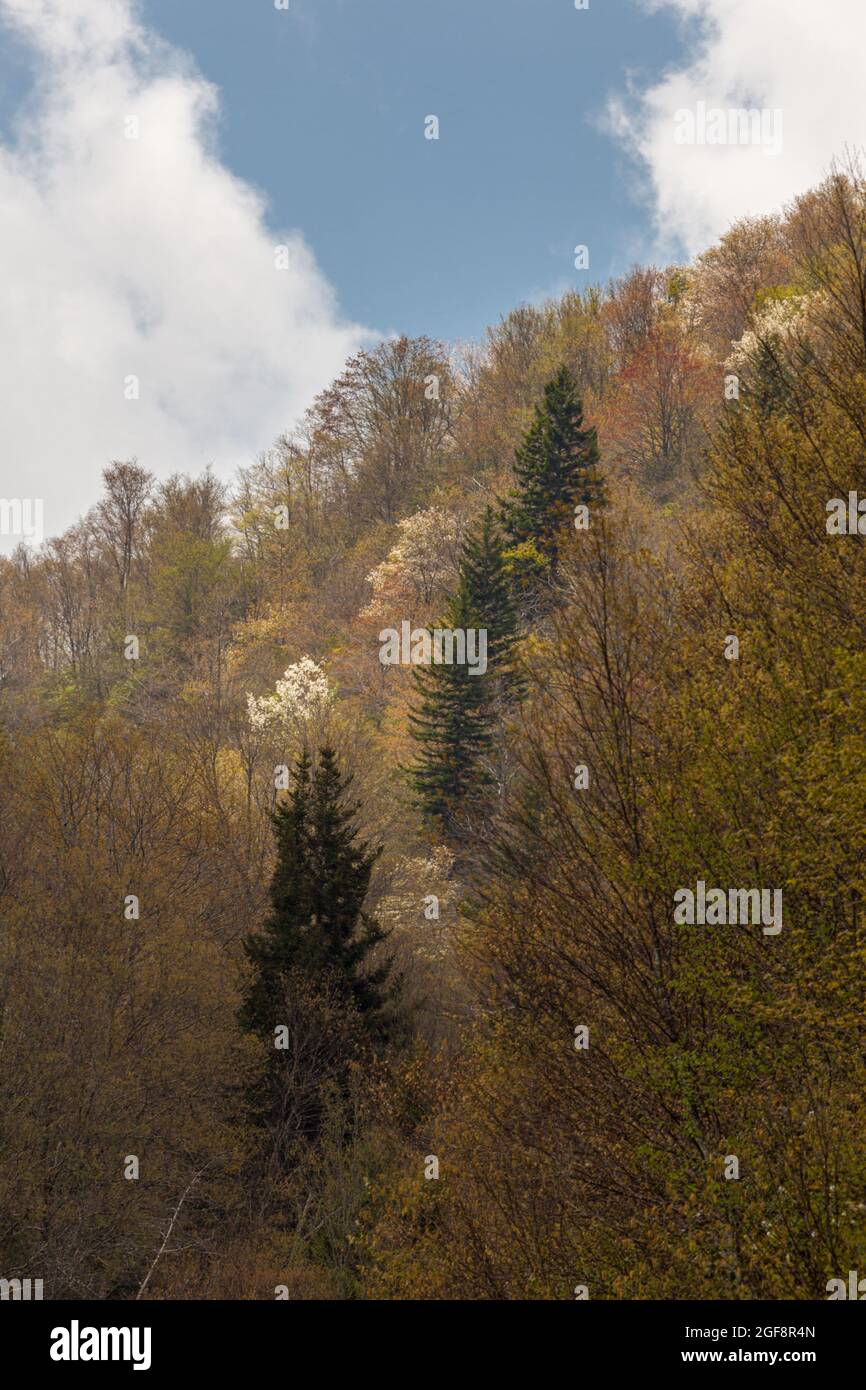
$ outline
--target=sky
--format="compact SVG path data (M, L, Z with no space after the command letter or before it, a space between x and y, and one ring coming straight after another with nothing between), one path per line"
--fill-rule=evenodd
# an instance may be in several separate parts
M348 315L377 329L443 338L475 337L518 302L563 290L575 281L573 246L588 244L592 279L622 272L642 249L644 221L623 156L600 126L609 94L620 88L626 71L653 76L682 46L670 14L650 15L629 0L591 0L589 11L576 12L572 0L291 0L289 13L276 13L267 0L152 0L145 10L161 33L192 53L220 89L225 110L220 142L228 165L266 191L275 223L301 227ZM425 140L425 117L439 118L439 140Z
M26 529L0 511L0 550L58 533L96 501L103 466L133 456L159 476L211 467L226 480L291 427L352 352L388 334L425 334L446 340L473 338L519 303L606 281L638 262L686 261L716 239L736 217L773 210L821 178L833 157L866 144L866 106L861 97L866 6L859 0L595 0L581 9L571 0L287 0L130 0L0 0L0 499L41 501L43 521ZM749 105L765 110L766 124L751 143L710 143L705 111ZM575 266L575 247L586 246L588 265Z

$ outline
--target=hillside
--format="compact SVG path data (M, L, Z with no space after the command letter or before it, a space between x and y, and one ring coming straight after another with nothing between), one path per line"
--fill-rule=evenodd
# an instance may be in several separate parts
M512 310L476 345L396 338L355 355L302 421L226 485L210 473L156 481L157 459L106 461L101 499L64 535L0 560L0 1268L45 1279L47 1298L347 1298L725 1298L822 1298L829 1279L864 1266L864 870L866 626L859 603L866 574L857 500L866 490L866 183L853 160L777 216L739 222L691 265L637 268L611 285ZM413 644L428 628L486 634L461 663L407 664L403 624ZM174 1211L171 1249L155 1261ZM380 659L392 630L399 660Z

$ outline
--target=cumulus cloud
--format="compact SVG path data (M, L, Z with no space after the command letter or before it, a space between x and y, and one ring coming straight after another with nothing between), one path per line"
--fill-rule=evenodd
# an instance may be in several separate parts
M820 180L846 148L866 147L866 106L862 94L862 56L866 42L866 7L861 0L645 0L645 8L673 11L686 27L689 60L646 89L637 88L611 102L609 116L613 130L641 163L654 216L658 247L663 254L693 254L703 249L740 216L770 212ZM716 110L765 109L765 139L756 143L677 143L677 128L683 129L681 112L692 112L708 136L707 121ZM771 113L777 113L780 141L772 138Z
M159 475L212 465L226 478L287 428L367 334L345 319L300 232L268 227L263 196L221 164L215 138L219 95L187 58L142 25L132 0L0 0L0 21L28 45L34 61L34 86L7 141L0 144L0 325L0 375L4 385L0 432L0 497L42 497L47 534L56 534L97 498L100 471L111 459L133 457ZM289 270L277 269L276 246L289 247Z

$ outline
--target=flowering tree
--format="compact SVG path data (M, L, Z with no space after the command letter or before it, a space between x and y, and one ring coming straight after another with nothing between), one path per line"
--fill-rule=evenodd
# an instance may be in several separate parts
M759 363L767 350L783 350L794 341L798 344L817 296L793 294L769 299L753 317L752 325L734 345L725 365L730 370L736 371Z
M311 720L324 714L332 702L333 693L323 669L307 655L287 668L282 678L277 681L273 695L258 697L247 694L247 705L250 724L255 731L282 731L302 728Z
M398 522L400 537L384 561L374 568L367 577L373 591L373 597L360 616L367 618L385 619L400 611L405 612L420 605L428 606L432 601L450 591L456 579L461 531L455 514L439 507L430 507Z

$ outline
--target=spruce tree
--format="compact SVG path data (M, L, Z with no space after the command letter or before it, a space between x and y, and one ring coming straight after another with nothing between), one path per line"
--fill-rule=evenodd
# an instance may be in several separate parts
M485 673L472 672L467 665L445 664L417 667L414 679L420 699L415 712L410 715L410 731L419 746L419 756L410 771L415 792L425 814L438 822L448 838L460 836L462 814L482 797L492 780L488 765L504 706L520 693L520 683L512 662L517 635L517 616L500 536L496 530L492 510L488 508L479 531L464 544L458 588L441 622L453 629L485 629L487 636L487 667Z
M409 717L410 731L419 746L419 757L410 769L411 781L425 816L439 821L446 835L453 835L459 830L458 813L488 784L489 776L483 766L484 757L490 745L491 735L486 709L485 676L472 672L466 663L418 666L413 674L420 704ZM462 582L440 623L456 630L479 627L478 617L470 603L466 585Z
M518 572L531 573L533 569L549 578L556 578L562 528L572 523L575 505L600 503L604 495L597 472L598 450L595 429L583 427L583 414L574 379L564 365L545 387L542 405L536 406L534 420L516 454L514 472L518 487L502 504L502 522Z
M470 535L464 545L461 559L460 578L465 587L469 605L487 632L488 677L485 693L489 705L493 686L496 694L505 698L520 691L520 682L513 665L514 651L519 634L518 614L502 539L497 529L492 508L487 507L479 532Z
M316 929L309 939L318 941L317 955L324 967L342 980L356 1007L372 1026L378 1027L383 1000L382 988L389 972L386 964L371 972L365 961L372 948L385 937L376 920L363 910L372 871L380 851L359 840L355 818L360 803L348 804L346 799L351 785L351 776L342 777L332 748L321 748L319 763L312 790L310 810L310 865L314 881L314 909Z
M309 756L305 750L295 765L290 796L272 813L278 856L270 887L271 908L261 930L248 936L243 946L254 973L239 1017L244 1028L261 1036L270 1036L280 1020L287 979L298 972L315 986L340 994L357 1008L374 1033L379 1027L387 965L373 972L363 969L369 951L384 936L376 921L362 910L377 852L358 840L354 819L357 806L345 802L351 779L341 777L332 749L321 748L318 766L312 776Z

